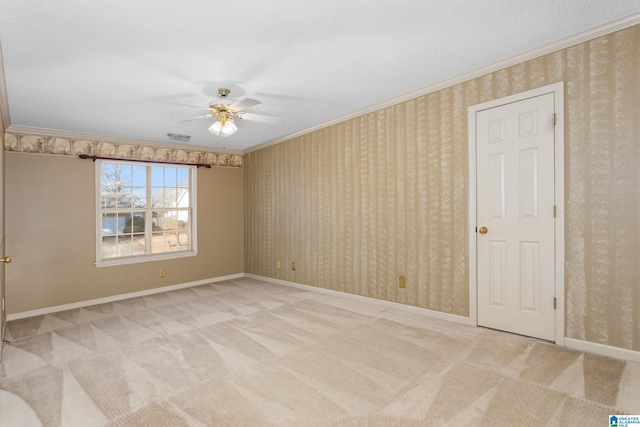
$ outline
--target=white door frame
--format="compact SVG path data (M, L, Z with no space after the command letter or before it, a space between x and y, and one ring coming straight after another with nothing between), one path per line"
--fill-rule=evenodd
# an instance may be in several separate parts
M478 326L477 303L477 225L476 154L476 113L483 110L550 93L554 93L554 108L556 116L554 161L556 218L555 225L555 296L556 300L555 321L555 343L564 346L565 332L565 304L564 299L565 291L564 266L565 262L564 239L564 145L564 81L517 94L468 107L468 118L469 204L468 208L469 264L469 323L474 326Z

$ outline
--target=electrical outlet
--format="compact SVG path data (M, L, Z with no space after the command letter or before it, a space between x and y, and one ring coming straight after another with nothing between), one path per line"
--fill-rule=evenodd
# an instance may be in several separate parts
M166 269L160 269L160 274L159 272L160 278L162 278L166 277Z
M291 263L291 270L294 271L296 270L296 264L293 260Z
M406 288L406 277L402 275L401 274L398 278L398 287L401 288Z
M279 269L281 268L281 260L277 260L276 263L276 268Z

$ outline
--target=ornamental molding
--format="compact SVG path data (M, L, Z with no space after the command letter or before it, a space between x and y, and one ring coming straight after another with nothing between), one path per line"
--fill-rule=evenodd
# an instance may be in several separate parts
M101 141L96 140L67 138L33 134L26 134L6 131L4 145L4 151L37 154L75 156L83 155L108 157L125 160L130 159L151 161L202 164L210 165L214 167L243 167L243 157L238 154L222 153L203 150L173 148L139 144Z

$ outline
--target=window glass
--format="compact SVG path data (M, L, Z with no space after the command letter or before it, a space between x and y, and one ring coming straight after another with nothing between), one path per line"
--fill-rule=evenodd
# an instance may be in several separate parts
M158 256L195 254L194 221L195 198L194 193L196 168L192 166L167 166L154 164L144 165L122 161L97 161L99 182L98 187L99 223L97 253L97 264L117 261L134 262L157 258Z

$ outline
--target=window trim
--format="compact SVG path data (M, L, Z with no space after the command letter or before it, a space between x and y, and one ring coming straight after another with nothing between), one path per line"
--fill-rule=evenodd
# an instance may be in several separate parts
M140 166L140 164L125 160L97 159L95 163L95 212L96 225L95 232L96 246L95 263L96 267L103 267L132 264L197 256L199 252L197 244L197 167L194 165L181 165L179 166L191 168L190 176L191 200L191 219L192 225L191 246L191 250L158 253L106 259L102 261L102 219L101 196L101 172L103 163L115 163ZM157 166L162 167L172 167L165 163L160 163L148 162L146 166L149 167ZM147 186L152 185L148 181Z

